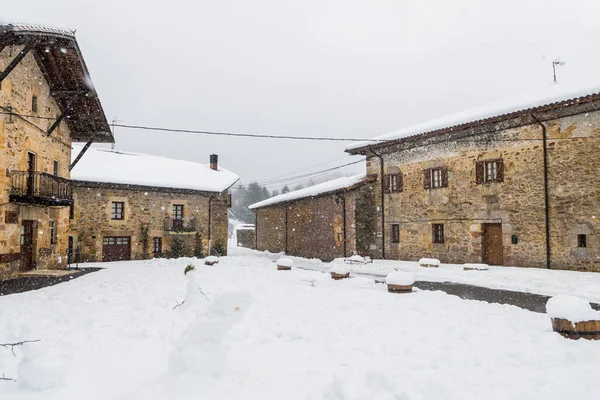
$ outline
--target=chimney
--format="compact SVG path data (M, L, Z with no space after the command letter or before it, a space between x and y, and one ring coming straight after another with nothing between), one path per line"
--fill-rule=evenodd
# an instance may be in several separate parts
M214 154L210 155L210 168L214 170L217 170L218 168L218 155Z

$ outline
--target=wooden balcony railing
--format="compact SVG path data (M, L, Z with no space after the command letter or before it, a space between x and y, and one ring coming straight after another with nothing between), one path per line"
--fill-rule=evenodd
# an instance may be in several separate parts
M11 182L10 201L24 203L39 204L53 206L66 206L72 204L73 200L72 188L72 184L71 180L43 172L19 171L11 171Z

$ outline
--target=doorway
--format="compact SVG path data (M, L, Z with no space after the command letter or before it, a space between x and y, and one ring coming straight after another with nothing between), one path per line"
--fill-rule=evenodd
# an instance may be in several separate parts
M34 234L37 221L31 220L24 220L22 221L20 242L21 254L20 272L24 272L29 271L35 268L35 251Z
M483 238L482 243L483 257L483 262L489 265L503 265L503 254L502 231L502 224L483 224Z

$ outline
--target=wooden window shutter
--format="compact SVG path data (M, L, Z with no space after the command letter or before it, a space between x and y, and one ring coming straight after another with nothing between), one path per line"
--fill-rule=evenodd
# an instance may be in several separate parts
M423 179L424 189L430 189L431 187L431 169L425 169L423 172Z
M384 186L384 193L390 193L390 188L391 180L390 175L385 175L382 183Z
M497 160L497 182L503 182L504 180L504 168L503 161L504 160L501 159Z
M484 183L485 163L482 161L478 161L480 162L476 162L476 184L482 184Z
M448 172L446 167L444 167L441 172L442 176L442 183L441 187L445 187L444 188L448 186Z
M397 192L402 192L403 190L403 175L404 174L400 173L398 174L397 175Z

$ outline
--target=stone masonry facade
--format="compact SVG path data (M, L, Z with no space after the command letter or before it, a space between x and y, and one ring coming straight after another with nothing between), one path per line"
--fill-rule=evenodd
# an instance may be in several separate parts
M310 258L317 258L327 261L357 253L363 254L372 252L377 233L370 222L375 220L374 192L377 186L371 182L353 190L340 193L327 194L264 207L255 210L256 216L256 231L257 249L261 251L269 251L274 253L283 252L289 255ZM346 231L346 238L344 244L344 226ZM346 218L344 222L344 206Z
M130 259L138 260L169 255L175 242L179 241L182 256L208 255L210 245L211 253L226 254L228 226L227 219L228 206L227 201L227 191L220 193L214 193L175 189L154 188L92 183L74 181L74 210L71 221L71 230L69 234L73 237L74 254L78 255L78 261L91 262L108 261L103 253L105 249L103 239L110 237L129 237ZM181 226L173 227L174 205L183 206L183 219ZM123 203L123 219L112 219L112 202ZM154 252L154 238L160 238L160 252Z
M525 114L508 120L442 134L410 138L375 150L376 156L367 148L367 174L380 174L379 155L383 157L385 175L401 175L402 190L383 194L385 229L385 259L417 260L423 257L435 257L446 263L472 263L487 262L484 247L486 229L490 224L501 225L500 257L504 266L546 267L546 233L544 171L544 149L541 125ZM541 112L536 116L547 129L547 172L550 231L550 268L590 271L600 271L600 186L598 178L600 161L600 104L596 101ZM498 161L502 164L502 177L500 181L483 182L477 168ZM441 188L425 188L431 185L429 172L436 169L443 171L445 181ZM434 224L443 225L443 243L435 243ZM399 229L399 240L394 244L393 229ZM381 191L375 191L375 202L381 204ZM381 213L377 212L377 226L381 231ZM377 253L381 257L381 237L377 245Z
M12 171L27 171L28 153L33 153L36 158L36 171L53 174L55 161L58 161L58 176L69 178L69 165L71 157L71 138L67 124L63 122L49 137L46 133L54 120L33 117L25 119L12 115L0 114L0 164L2 168L0 175L0 280L16 276L20 270L21 227L24 220L34 221L33 247L35 268L40 269L64 268L67 264L67 245L69 214L68 207L48 207L14 203L9 201ZM55 116L59 115L60 111L55 101L50 95L50 89L32 54L28 54L2 82L0 88L0 111L11 109L17 113L26 115ZM21 48L20 46L9 46L0 51L0 71L4 69ZM37 113L32 110L33 96L37 98ZM51 240L51 220L54 225L54 240Z

